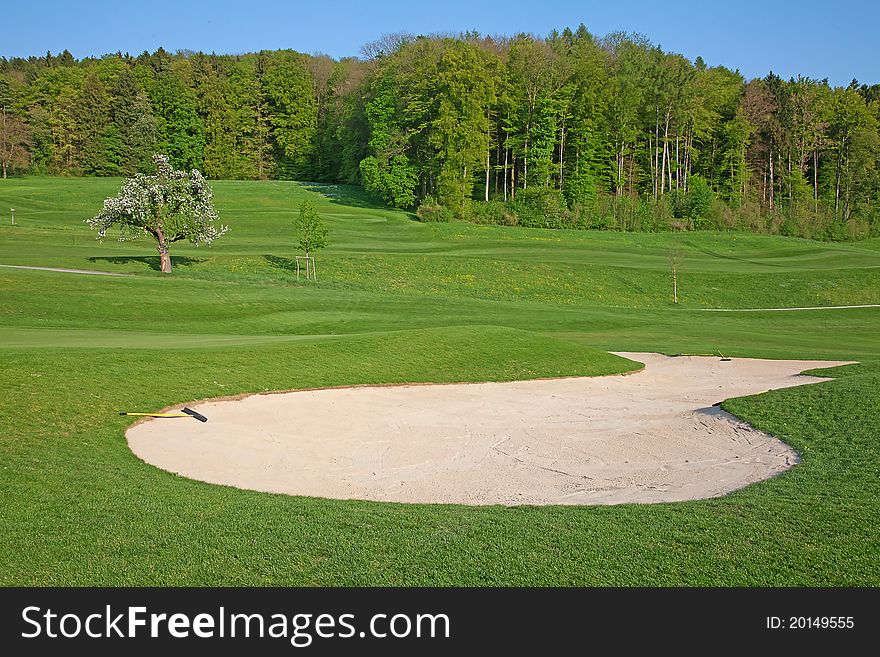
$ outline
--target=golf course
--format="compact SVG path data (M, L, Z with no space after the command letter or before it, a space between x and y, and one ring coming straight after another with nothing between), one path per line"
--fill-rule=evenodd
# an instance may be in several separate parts
M735 231L631 233L418 221L414 214L387 207L357 187L280 181L211 181L217 212L230 231L209 247L178 243L172 246L173 273L163 275L153 240L116 241L113 231L101 243L86 223L120 187L121 178L20 177L0 181L0 409L0 585L18 586L878 586L880 577L880 238L836 243ZM793 448L801 462L779 475L713 499L648 504L574 505L429 504L335 499L260 492L188 479L147 464L130 451L125 432L137 419L118 412L156 412L195 401L274 391L388 384L499 382L632 373L642 365L609 352L855 362L811 373L833 380L723 400L722 409ZM291 223L305 200L311 201L330 230L328 247L316 253L316 281L296 278L295 256L300 254ZM49 271L30 267L102 271L121 276ZM678 303L673 303L671 260L676 257Z

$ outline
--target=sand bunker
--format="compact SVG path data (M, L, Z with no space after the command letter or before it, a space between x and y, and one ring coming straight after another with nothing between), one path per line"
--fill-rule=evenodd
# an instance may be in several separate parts
M193 479L255 490L318 497L428 503L497 504L597 504L667 502L718 496L775 475L797 463L797 454L781 441L750 427L711 405L726 398L827 380L797 374L806 369L842 364L836 362L741 359L725 362L710 357L670 357L648 353L621 353L646 365L644 370L631 375L496 383L345 388L258 395L232 401L212 401L190 405L211 419L206 424L186 419L145 420L129 429L127 436L132 451L146 462Z

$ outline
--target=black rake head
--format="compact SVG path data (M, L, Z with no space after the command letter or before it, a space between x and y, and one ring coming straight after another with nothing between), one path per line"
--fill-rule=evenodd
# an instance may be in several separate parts
M181 411L185 413L202 422L206 422L208 421L207 417L185 406Z

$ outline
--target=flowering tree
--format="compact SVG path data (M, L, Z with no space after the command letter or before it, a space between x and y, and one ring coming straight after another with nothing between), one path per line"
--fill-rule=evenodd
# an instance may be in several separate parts
M158 171L152 175L139 174L126 180L117 196L105 199L101 214L86 221L91 228L98 230L98 241L103 240L108 229L115 225L120 229L119 241L133 240L143 235L151 236L156 240L163 273L171 273L172 263L169 250L170 244L186 238L195 245L202 243L209 244L228 231L228 226L216 226L219 217L212 201L212 191L202 174L195 169L189 173L173 169L166 155L156 155L152 158Z

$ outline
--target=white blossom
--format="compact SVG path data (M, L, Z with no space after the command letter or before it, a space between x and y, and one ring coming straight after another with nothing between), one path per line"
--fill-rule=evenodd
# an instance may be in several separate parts
M187 172L173 169L167 156L156 155L152 158L156 166L156 173L151 175L139 174L125 181L117 196L105 199L101 214L85 221L92 228L97 230L97 240L103 240L111 227L116 226L120 229L119 241L133 240L143 235L151 236L165 246L185 238L196 245L203 243L208 245L228 231L228 226L223 225L217 226L220 217L213 205L213 193L203 175L197 170Z

